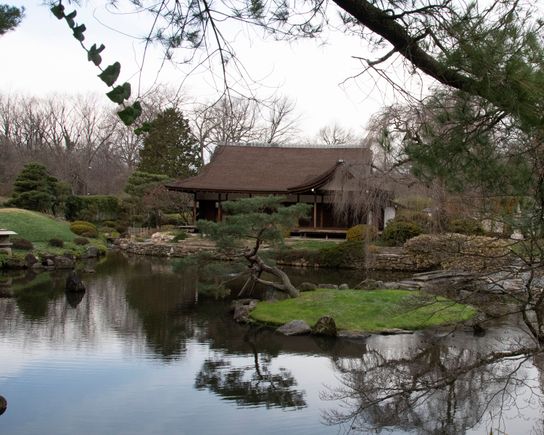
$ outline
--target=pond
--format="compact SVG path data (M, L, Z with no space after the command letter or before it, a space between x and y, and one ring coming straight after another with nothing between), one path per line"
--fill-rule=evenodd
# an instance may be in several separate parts
M7 410L0 416L0 434L273 434L402 433L488 434L500 430L513 434L542 433L543 426L540 394L544 381L544 360L515 351L525 337L511 320L498 323L479 338L469 329L424 331L409 335L330 340L311 337L282 337L269 330L236 324L229 316L229 302L203 298L198 289L201 272L196 266L182 267L174 260L131 257L116 253L95 267L96 273L82 275L88 291L80 298L67 297L63 291L64 274L45 273L31 279L19 273L9 277L17 297L0 299L0 394L8 400ZM340 272L335 276L317 277L313 270L294 279L353 283L362 278L359 274ZM511 354L497 353L513 349Z

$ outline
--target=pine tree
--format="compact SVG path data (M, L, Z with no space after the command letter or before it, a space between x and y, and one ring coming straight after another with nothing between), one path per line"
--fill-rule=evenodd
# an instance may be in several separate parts
M45 166L37 163L28 163L23 169L15 181L12 199L8 201L8 205L42 212L49 212L57 202L58 183L57 179L49 174Z
M201 165L199 145L192 133L188 122L180 111L170 108L159 114L149 125L148 133L144 140L144 146L140 153L139 171L157 174L162 174L172 178L185 178L195 174Z

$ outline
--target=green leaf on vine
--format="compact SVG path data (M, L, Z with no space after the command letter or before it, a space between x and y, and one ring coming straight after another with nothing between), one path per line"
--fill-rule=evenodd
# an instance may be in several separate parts
M102 43L101 46L97 48L95 43L88 51L88 61L93 62L98 67L101 63L102 59L100 55L100 54L105 48L105 47Z
M72 29L75 27L75 23L74 18L76 17L77 13L77 11L75 10L73 11L64 17L69 27Z
M84 23L73 28L73 35L78 41L82 42L85 38L84 33L86 30L86 25L85 27Z
M118 112L117 111L118 115L124 124L128 126L132 125L135 121L142 113L142 108L140 102L136 101L132 106L129 106Z
M126 82L123 85L117 86L111 91L106 94L110 100L118 104L122 104L124 101L129 99L131 94L131 88L130 83Z
M120 70L121 66L119 62L115 62L114 64L110 65L100 74L98 76L101 80L109 86L113 85L117 79L120 73Z
M64 18L64 9L65 9L61 2L57 3L59 4L53 5L50 9L50 10L54 15L59 20Z

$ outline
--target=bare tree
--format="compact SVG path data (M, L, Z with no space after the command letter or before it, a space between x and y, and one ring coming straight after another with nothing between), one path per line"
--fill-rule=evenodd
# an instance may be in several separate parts
M361 141L357 139L357 138L353 131L344 128L335 123L334 124L327 126L320 129L318 135L318 139L324 143L324 144L333 146L338 145L351 145Z

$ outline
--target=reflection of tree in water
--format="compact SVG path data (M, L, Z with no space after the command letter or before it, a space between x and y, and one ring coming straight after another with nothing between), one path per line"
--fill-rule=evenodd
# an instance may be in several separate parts
M195 388L200 389L207 388L214 393L226 399L235 401L238 406L259 406L300 409L307 406L304 397L304 392L294 389L297 384L295 379L289 370L280 367L276 373L271 372L270 367L272 360L271 356L259 352L257 346L257 338L258 332L249 330L245 337L253 352L253 364L236 366L226 358L207 359L196 377Z
M166 359L175 358L185 351L185 343L187 338L192 337L194 333L191 317L186 314L195 305L196 293L195 277L188 274L181 276L174 274L156 273L158 274L141 275L130 278L127 284L126 296L128 303L140 316L148 343L154 352Z
M342 424L350 431L382 430L394 428L425 434L460 434L475 426L485 418L489 418L489 423L494 429L502 423L503 413L521 408L523 404L519 404L518 388L528 388L531 393L531 400L540 400L540 391L537 385L531 384L526 369L534 354L530 349L522 348L508 352L491 352L484 354L475 351L437 343L411 351L404 351L402 355L376 350L368 350L360 360L339 360L334 363L340 373L341 386L326 394L326 398L343 401L344 405L340 410L330 410L325 415L325 421L329 424Z

